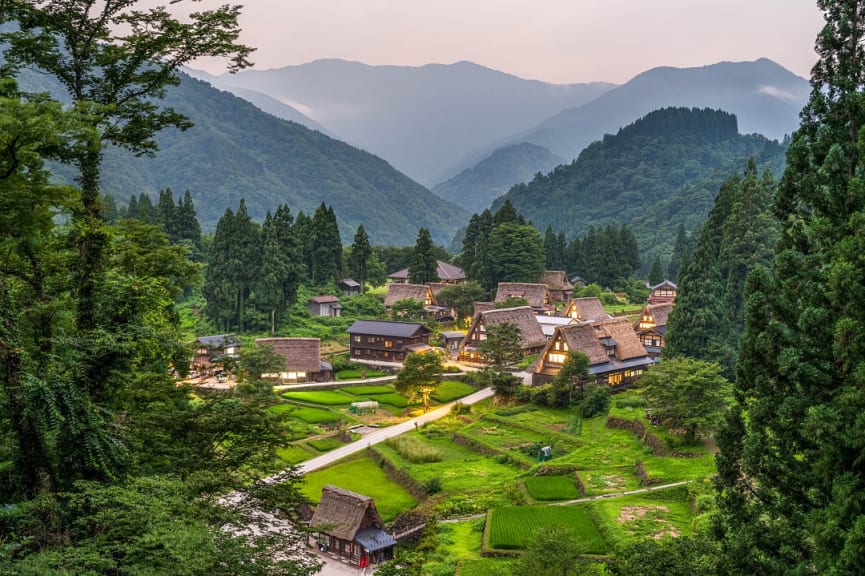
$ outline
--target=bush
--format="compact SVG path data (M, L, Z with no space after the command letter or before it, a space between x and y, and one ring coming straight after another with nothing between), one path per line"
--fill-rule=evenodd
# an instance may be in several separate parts
M439 477L433 477L423 482L423 487L427 495L431 495L439 493L443 490L441 481Z
M581 415L585 418L590 418L594 416L604 414L609 410L610 402L610 393L607 387L598 385L594 383L589 383L584 387L583 394L583 399L581 403Z
M619 301L617 297L614 293L610 292L606 292L601 295L600 299L603 305L611 306L615 305L619 303Z
M617 408L644 408L648 406L648 402L644 396L639 396L628 394L629 395L622 396L616 399L615 404Z
M451 414L455 415L466 414L471 413L471 406L458 401L452 406L451 410Z

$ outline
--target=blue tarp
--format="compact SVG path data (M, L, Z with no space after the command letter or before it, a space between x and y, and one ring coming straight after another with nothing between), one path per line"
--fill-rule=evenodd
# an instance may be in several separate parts
M378 528L367 528L358 531L355 537L355 541L369 551L373 552L396 545L396 540L389 534Z

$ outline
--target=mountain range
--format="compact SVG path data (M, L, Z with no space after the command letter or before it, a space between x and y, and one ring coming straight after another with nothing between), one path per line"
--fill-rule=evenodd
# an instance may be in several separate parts
M372 66L356 62L332 59L268 70L248 70L214 77L194 71L188 72L245 98L240 90L262 93L303 114L338 138L382 157L412 178L428 186L445 180L457 172L451 170L483 147L529 129L562 110L587 103L612 88L613 84L597 83L559 85L524 79L469 62L459 62L447 65L433 64L417 67L395 66Z
M265 94L288 108L272 113L294 120L302 113L307 116L307 125L321 127L332 135L380 155L415 179L431 186L434 193L473 212L487 205L514 184L524 182L536 173L549 171L552 159L572 160L588 145L653 110L668 106L707 107L736 113L742 133L759 133L778 140L798 127L798 113L808 97L810 83L767 58L749 62L725 62L694 68L659 67L643 72L621 86L600 83L559 85L521 79L468 62L417 67L373 66L338 60L321 60L298 66L215 77L193 71L217 85L247 99L252 94Z

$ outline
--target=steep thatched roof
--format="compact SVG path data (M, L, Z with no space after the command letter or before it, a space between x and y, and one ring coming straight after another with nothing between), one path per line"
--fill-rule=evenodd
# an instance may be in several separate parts
M565 311L565 315L581 321L597 322L609 319L611 316L604 311L603 306L599 298L595 297L584 297L582 298L576 298L571 301Z
M582 323L558 327L557 330L558 335L567 345L567 350L572 351L581 352L589 358L589 365L599 364L608 362L608 357L604 347L599 340L599 332L593 324L589 323ZM550 342L551 346L558 336L554 335L553 340Z
M322 295L313 297L308 300L308 302L318 303L319 304L338 303L340 299L336 296L330 295Z
M509 282L501 282L498 284L495 302L502 302L512 297L520 298L524 298L532 308L538 309L543 307L551 301L549 290L546 284L523 283Z
M615 355L618 360L626 360L646 356L647 352L634 331L631 322L626 318L621 317L594 324L596 329L603 333L605 337L609 338L615 341Z
M495 303L491 302L473 302L473 310L475 315L481 312L487 311L495 309Z
M371 527L382 528L383 524L371 497L365 496L327 484L323 487L320 501L314 512L310 525L311 529L319 529L327 534L346 541L352 541L363 524L363 520L367 515L371 516Z
M568 279L566 273L563 271L555 271L545 270L538 279L538 283L547 285L550 290L561 291L569 291L573 289L573 286Z
M666 326L669 315L673 308L673 303L660 303L658 304L650 304L644 307L644 309L640 319L634 324L638 328L641 323L653 323L655 328L658 327Z
M472 326L469 330L468 335L478 329L482 323L488 331L491 326L506 323L514 324L518 328L521 335L523 349L533 348L545 345L546 338L531 308L522 305L522 307L498 309L482 312L476 316Z
M397 302L401 300L409 299L417 301L424 305L431 294L430 287L426 285L395 283L389 283L387 293L384 300L384 304L386 308L390 308Z
M277 338L259 338L255 340L255 347L271 346L276 353L284 357L286 362L286 371L295 372L317 373L321 370L320 351L320 340L316 338L296 338L281 337Z

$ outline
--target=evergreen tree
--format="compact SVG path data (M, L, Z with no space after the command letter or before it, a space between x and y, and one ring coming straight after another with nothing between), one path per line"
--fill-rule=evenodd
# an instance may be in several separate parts
M305 213L300 211L295 219L293 227L293 234L299 243L301 251L303 266L305 273L304 279L311 278L313 268L314 256L314 244L313 225L312 221Z
M134 218L138 218L138 202L137 198L134 194L130 196L128 201L127 208L125 213L125 217L130 219Z
M189 190L185 190L183 201L178 203L176 214L176 222L179 242L189 247L191 252L192 260L199 261L203 260L202 249L202 238L200 224L198 220L193 201Z
M409 278L412 283L417 284L425 284L430 282L434 282L439 280L437 272L437 260L429 230L425 228L421 228L418 233L416 241L412 263L409 267Z
M138 198L136 219L148 224L158 224L156 213L156 210L149 196L142 192Z
M535 282L544 269L544 259L543 238L533 226L513 223L505 223L495 227L490 235L489 241L488 252L492 275L492 282L484 287L490 290L500 282Z
M518 224L525 224L525 222L519 215L516 209L510 201L506 199L495 213L493 220L493 225L497 227L503 224L509 223Z
M812 95L802 114L802 123L788 148L787 165L773 208L782 230L770 270L759 269L748 278L746 323L735 385L737 408L719 439L720 531L728 572L742 574L856 574L865 572L865 468L861 459L865 449L865 314L861 297L865 292L865 235L865 195L862 181L865 110L862 88L865 84L865 5L855 0L821 0L827 23L817 39L818 64L812 69Z
M233 237L234 219L234 214L230 207L225 212L218 222L215 230L208 257L205 280L202 293L207 303L205 313L221 331L229 331L233 325L237 308L236 295L227 271Z
M271 215L268 211L262 230L263 243L261 257L261 265L255 277L255 292L256 302L264 306L269 313L271 334L274 334L279 317L286 307L285 294L283 288L285 280L291 272L292 264L287 253L281 249L279 241L277 227Z
M351 254L348 262L350 274L360 283L361 289L361 293L364 293L368 266L372 253L372 249L366 232L362 224L357 228L351 248Z
M180 244L179 229L177 218L177 209L174 202L173 194L170 188L159 191L159 198L155 210L153 223L160 225L172 244Z
M667 278L673 282L677 281L679 272L682 268L682 260L689 251L688 240L684 224L680 223L677 229L677 234L670 260L667 267Z
M341 276L342 268L342 246L335 214L331 207L327 207L323 201L314 214L311 225L313 234L312 243L311 279L317 286L335 282Z
M229 249L229 257L225 270L227 277L234 285L236 292L237 311L236 315L238 330L242 332L245 328L245 316L247 301L255 282L260 267L262 253L261 246L260 229L259 225L252 221L247 211L244 199L241 200L233 221L231 245Z
M286 309L296 302L298 289L306 274L303 258L301 242L296 235L296 231L290 209L287 205L279 205L274 213L273 224L275 229L278 248L286 258L287 267L282 278L282 300Z
M649 281L650 285L654 286L660 283L664 280L661 262L659 256L656 256L653 262L649 275Z

